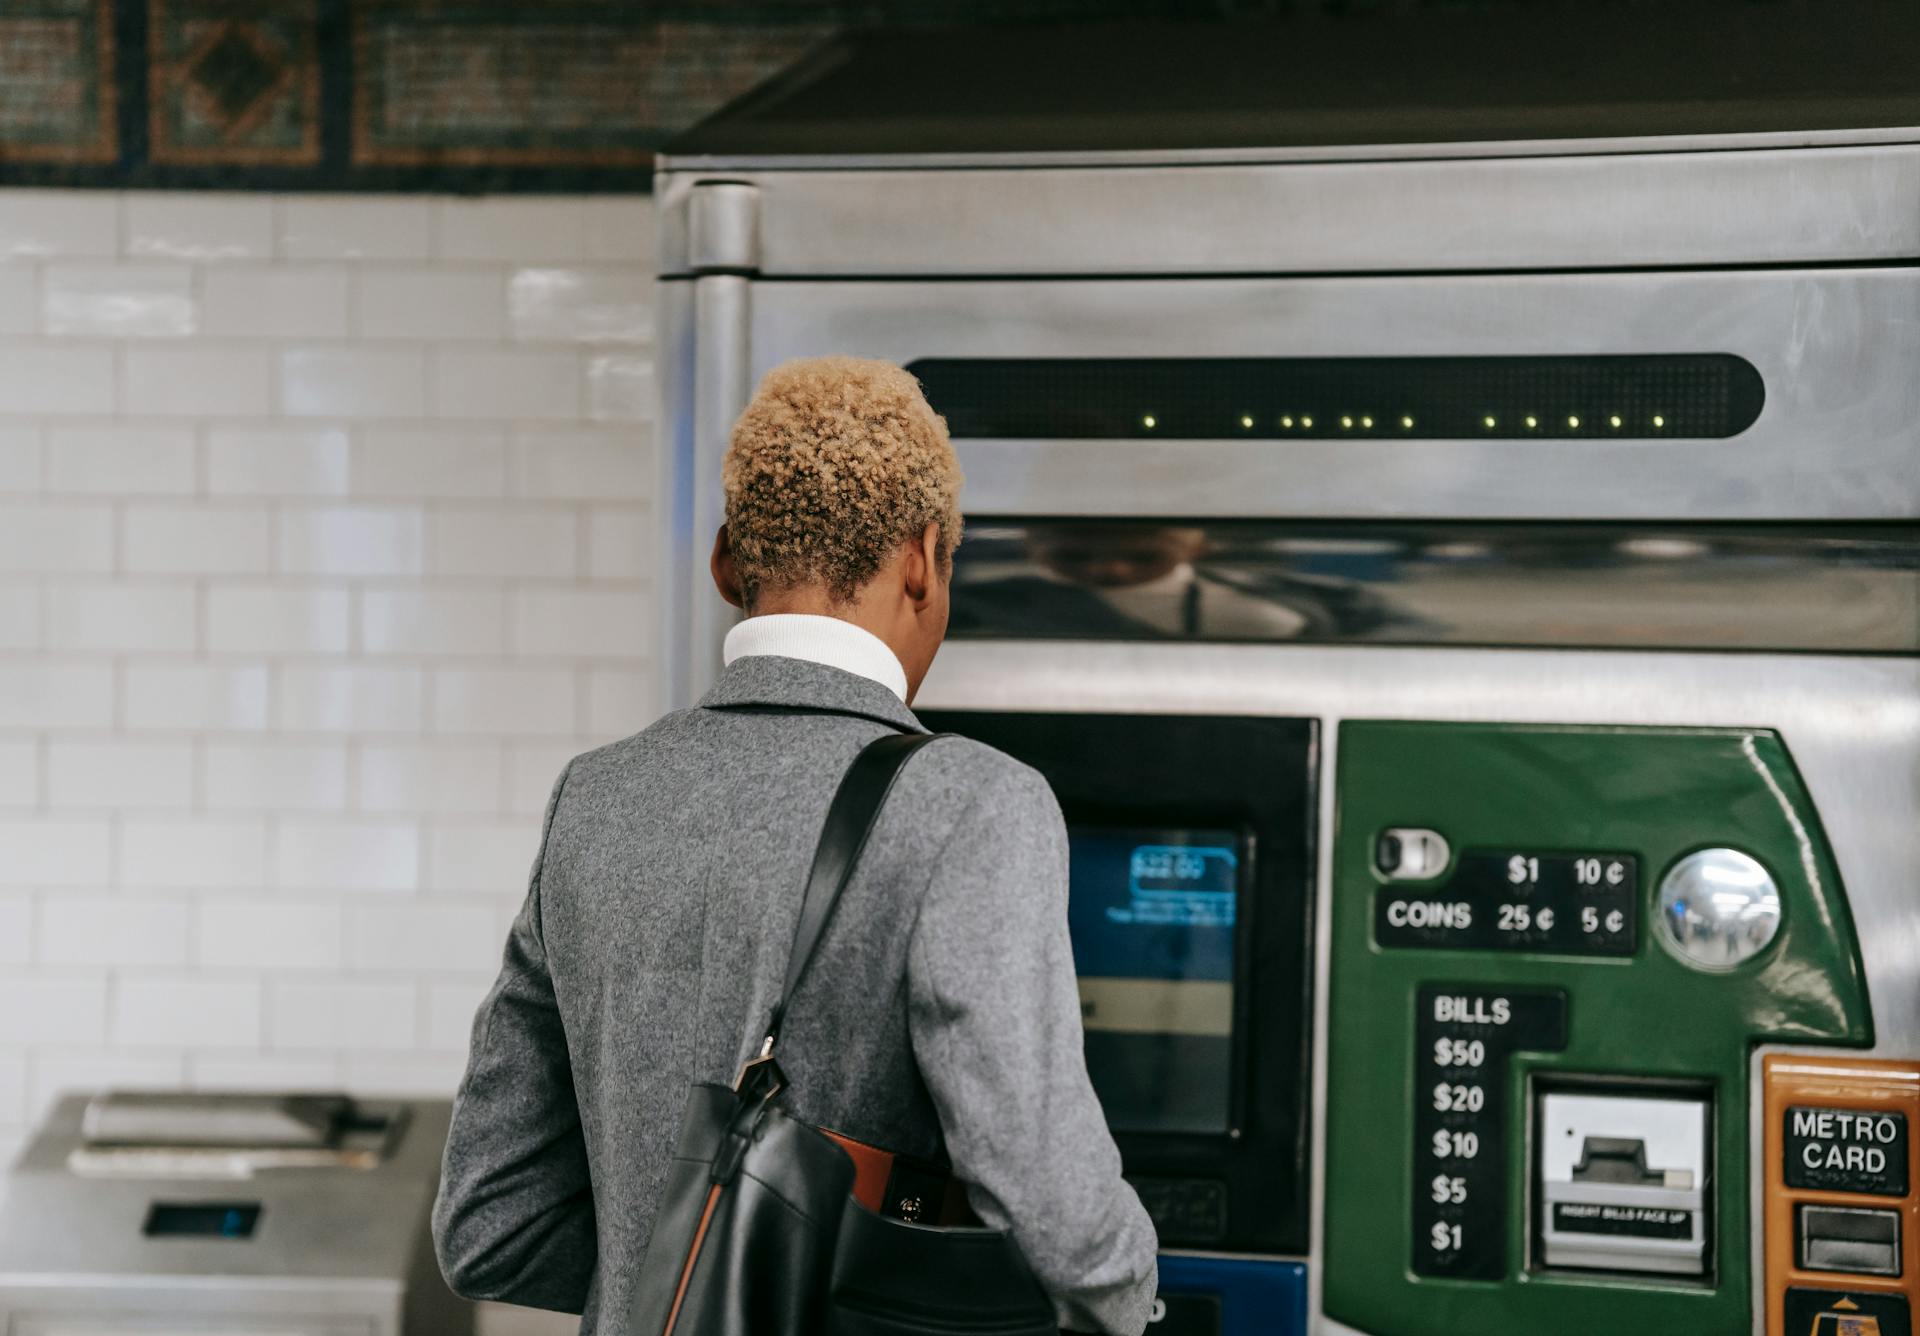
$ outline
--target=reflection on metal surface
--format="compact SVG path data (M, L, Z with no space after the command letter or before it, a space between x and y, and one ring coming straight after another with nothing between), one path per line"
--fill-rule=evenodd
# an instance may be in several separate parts
M1675 864L1661 883L1657 921L1663 942L1686 963L1705 970L1730 970L1760 954L1773 940L1780 925L1781 909L1778 887L1760 862L1737 849L1715 848L1696 851Z
M1920 526L1696 525L1349 524L1234 521L1184 523L1089 520L981 521L971 528L954 566L952 633L956 638L1404 644L1751 650L1920 654Z
M1752 363L1726 353L1660 355L1419 357L928 358L909 365L956 438L1049 439L1386 439L1408 441L1447 439L1710 439L1736 436L1757 421L1765 399L1765 385Z

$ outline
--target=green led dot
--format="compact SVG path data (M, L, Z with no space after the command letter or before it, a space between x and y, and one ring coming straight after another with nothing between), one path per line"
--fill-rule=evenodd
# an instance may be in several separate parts
M1663 428L1665 425L1665 419L1663 415L1655 414L1652 419L1653 426L1656 428Z
M1341 428L1348 430L1352 429L1354 422L1352 416L1343 415L1340 419Z
M1250 415L1242 415L1240 421L1243 429L1252 429L1255 423L1255 419Z
M1361 426L1365 429L1371 429L1374 425L1374 419L1370 416L1363 416L1361 419Z
M1529 415L1525 419L1525 424L1528 429L1535 429L1539 426L1537 416Z
M1145 415L1142 419L1142 424L1145 429L1152 430L1157 426L1157 420L1155 416L1151 415Z
M1406 430L1411 430L1415 425L1415 419L1409 415L1403 415L1400 420L1402 428Z
M1569 428L1576 429L1580 427L1581 421L1577 415L1570 415L1567 420Z
M1280 424L1283 429L1291 430L1295 424L1294 418L1290 415L1283 415L1280 420Z
M1314 419L1310 416L1303 416L1300 420L1303 429L1311 429L1314 425Z
M1488 414L1483 419L1483 423L1486 429L1491 430L1497 428L1497 419L1494 415Z
M1610 426L1615 429L1619 429L1623 424L1622 418L1618 415L1612 415L1609 419Z

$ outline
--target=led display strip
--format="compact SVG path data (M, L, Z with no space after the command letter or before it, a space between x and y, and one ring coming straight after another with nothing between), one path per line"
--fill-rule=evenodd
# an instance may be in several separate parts
M1765 400L1764 380L1749 361L1724 352L1656 355L1373 358L922 359L909 365L956 438L1017 439L1693 439L1734 437L1755 423Z

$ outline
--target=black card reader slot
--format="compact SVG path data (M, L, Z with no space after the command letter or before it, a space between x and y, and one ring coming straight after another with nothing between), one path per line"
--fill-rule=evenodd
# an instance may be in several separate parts
M259 1202L154 1202L150 1206L142 1231L148 1237L185 1237L239 1240L252 1237L261 1212Z

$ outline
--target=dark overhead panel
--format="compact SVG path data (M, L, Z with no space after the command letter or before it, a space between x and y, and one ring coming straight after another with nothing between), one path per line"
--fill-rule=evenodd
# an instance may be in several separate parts
M848 33L667 145L673 157L1190 150L1739 133L1795 133L1920 125L1920 7L1909 0L1830 0L1820 5L1721 0L1655 5L1367 4L1317 4L1287 14L1196 22L1161 16L988 27L889 29Z

